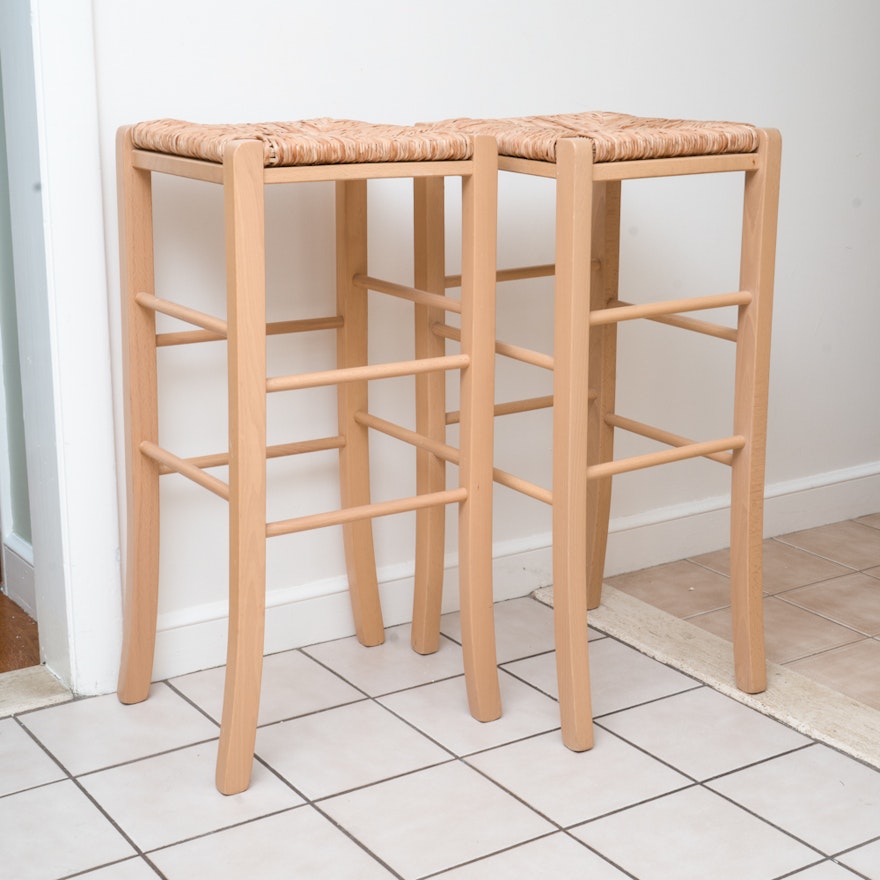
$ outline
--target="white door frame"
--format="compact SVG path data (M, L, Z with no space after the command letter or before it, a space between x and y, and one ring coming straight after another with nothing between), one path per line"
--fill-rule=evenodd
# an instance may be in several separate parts
M119 530L99 132L91 0L5 0L0 5L0 57L3 73L17 304L35 568L35 596L42 654L47 667L77 694L102 693L114 688L120 638Z

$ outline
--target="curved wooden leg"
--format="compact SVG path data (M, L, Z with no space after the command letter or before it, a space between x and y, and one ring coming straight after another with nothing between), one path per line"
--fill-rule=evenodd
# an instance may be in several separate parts
M422 654L435 653L439 647L445 548L445 506L435 506L416 511L416 542L413 615L411 643L414 650ZM440 294L445 294L444 178L415 178L414 186L414 287ZM445 413L446 409L445 372L434 372L415 376L416 433L444 443L446 432ZM446 320L442 310L416 304L414 310L415 358L439 357L445 354L445 341L432 332L432 324ZM427 451L417 450L417 495L440 491L446 488L446 463Z
M462 637L466 681L470 710L477 720L489 721L499 717L501 712L495 641L492 577L492 531L495 323L497 178L497 149L493 138L478 137L475 144L474 173L462 180L462 352L470 356L470 365L461 372L461 449L460 482L468 494L459 511L459 547Z
M777 131L761 131L758 169L746 174L743 222L743 237L740 287L753 293L752 303L740 307L737 345L734 432L747 438L745 447L733 453L731 513L731 590L736 683L741 690L751 693L761 692L767 687L763 625L763 597L762 564L764 477L771 321L781 148L781 139Z
M590 397L588 432L588 464L607 462L613 459L614 430L605 421L606 414L613 412L615 404L617 323L591 328L589 357ZM616 181L593 184L593 197L591 310L605 309L618 295L619 241L621 184ZM590 567L587 574L588 608L593 610L600 604L606 554L612 491L612 478L587 481L587 540L590 547Z
M140 452L140 443L146 440L155 443L158 438L155 314L134 302L135 293L154 290L151 181L150 173L132 167L130 134L128 128L120 130L117 145L122 301L124 332L124 376L127 485L127 554L125 574L126 582L123 615L123 642L118 684L118 697L122 703L139 703L149 695L154 653L158 599L159 522L159 466Z
M226 676L216 777L217 788L226 795L245 791L250 781L260 697L264 634L266 565L266 407L265 282L263 175L263 147L258 141L243 141L228 146L224 163L228 301L229 430L230 438L229 497L230 539L230 602Z
M367 183L364 179L336 183L337 309L345 324L337 333L337 360L340 368L367 364L368 326L367 291L352 284L353 275L367 272ZM351 601L357 636L362 645L371 646L381 644L385 636L378 588L371 519L343 525L343 537ZM368 429L355 421L355 414L368 408L367 381L340 384L337 389L339 432L347 441L340 451L340 493L343 508L370 504L369 448Z
M572 750L582 751L593 747L593 732L589 674L586 577L589 566L586 535L588 422L587 409L590 335L589 330L591 255L584 243L591 241L592 145L587 140L567 139L560 141L557 151L556 275L555 300L553 463L553 568L556 659L563 743Z

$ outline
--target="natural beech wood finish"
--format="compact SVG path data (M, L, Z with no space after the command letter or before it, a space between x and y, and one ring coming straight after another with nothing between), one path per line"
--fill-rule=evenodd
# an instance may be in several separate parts
M781 137L775 129L759 132L760 167L746 175L744 199L740 287L753 292L752 301L739 308L735 387L734 430L745 438L745 446L733 454L731 513L731 592L736 679L738 688L756 694L766 689L766 671L763 632L763 593L762 570L764 475L765 464L771 324L781 156Z
M248 787L253 756L261 685L265 608L266 542L265 533L266 505L266 409L265 378L266 367L264 206L262 176L262 145L250 141L230 144L225 151L224 176L227 270L229 425L229 479L230 587L226 674L216 779L218 789L224 793L237 793Z
M736 682L743 691L758 692L766 686L763 636L761 559L764 464L771 309L781 145L778 131L759 131L757 152L594 163L592 140L564 137L556 140L556 162L501 155L499 170L555 179L556 204L555 321L553 357L497 341L496 353L554 371L553 484L550 493L495 469L495 481L553 505L554 608L563 742L575 751L592 746L586 611L599 605L607 543L612 475L702 455L732 468L731 535L731 574ZM740 290L638 305L622 301L618 295L621 181L720 172L745 174ZM651 320L737 344L732 435L699 442L615 413L617 325L635 319ZM667 445L668 449L614 461L614 429L627 430ZM680 313L726 307L739 309L736 328L694 318ZM552 274L553 265L497 270L498 281ZM510 401L495 405L496 416L535 408L532 401ZM457 330L439 324L434 331L444 338L457 339ZM457 284L458 276L447 276L447 287Z
M445 508L434 507L418 511L416 515L416 553L414 575L414 597L411 642L413 649L422 654L434 653L439 649L441 611L445 553ZM414 284L417 289L445 297L445 181L441 178L421 178L414 181L413 207L414 233ZM446 434L446 403L445 374L434 372L416 377L416 433L432 441L444 443ZM446 320L445 310L423 300L414 307L414 344L416 358L436 358L445 356L445 343L433 331L433 326ZM419 494L444 490L446 483L446 461L425 448L416 448L416 486Z
M151 174L133 167L130 131L122 128L117 136L117 162L120 229L120 270L122 305L126 467L126 500L127 550L125 574L122 657L118 682L118 698L124 703L135 703L146 699L150 689L156 632L158 601L159 528L159 463L141 453L140 443L158 443L157 377L155 313L136 303L138 292L152 292L154 288Z
M493 139L476 137L473 157L468 160L266 169L263 145L257 140L228 140L222 164L132 150L129 128L118 137L122 282L126 336L125 359L129 522L124 647L118 694L124 703L148 697L155 639L158 586L159 475L176 472L229 502L230 572L227 665L216 776L217 789L228 795L247 789L252 767L262 672L267 538L335 525L342 526L352 605L358 638L367 646L385 639L372 538L372 518L416 510L419 536L413 645L422 652L436 650L443 569L443 523L447 504L459 504L463 651L468 702L475 717L486 722L501 714L493 626L491 517L494 353L496 153ZM266 323L264 185L305 180L336 181L336 316ZM151 182L154 171L223 185L226 235L227 315L221 319L159 297L154 293ZM156 348L224 340L228 346L229 451L184 458L158 444ZM410 176L415 180L415 287L373 279L367 272L367 180ZM338 449L341 503L340 509L266 523L266 459ZM339 435L266 447L267 394L328 385L337 386ZM368 364L368 293L373 289L413 303L417 332L416 358L396 363ZM380 502L371 501L368 430L373 427L417 447L417 496ZM289 376L266 377L266 339L270 334L336 331L337 369ZM380 420L368 412L368 383L396 376L414 376L418 396L416 432ZM462 288L459 300L445 296L443 221L444 178L462 178ZM450 369L461 373L461 449L445 445L445 380ZM449 355L435 329L449 311L461 314L461 352ZM158 312L200 329L157 334L155 316ZM459 463L460 486L445 488L445 461ZM228 484L206 471L221 465L229 468Z

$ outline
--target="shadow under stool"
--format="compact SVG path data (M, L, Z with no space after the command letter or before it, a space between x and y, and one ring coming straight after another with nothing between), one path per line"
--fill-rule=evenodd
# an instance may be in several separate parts
M701 456L731 467L731 578L735 675L738 688L754 694L766 688L762 598L763 495L771 320L781 146L779 132L745 124L645 118L603 111L502 119L454 119L431 124L440 129L492 135L498 143L500 171L555 180L555 264L498 270L498 281L555 275L553 356L498 341L497 353L553 372L553 397L498 403L498 416L553 405L552 490L496 470L495 480L552 506L553 576L556 654L563 741L571 750L588 750L593 744L586 616L600 601L609 521L612 475ZM621 186L623 181L735 172L744 174L744 187L739 278L736 291L636 305L618 298ZM697 441L615 412L618 323L646 319L734 343L736 351L731 433L726 436ZM628 431L664 445L660 451L613 460L614 431ZM724 307L736 309L735 326L726 326L683 314Z
M352 607L358 639L367 646L384 640L372 534L372 518L417 510L422 528L451 504L458 504L460 584L465 677L471 714L482 721L500 716L492 605L492 471L497 153L493 138L320 118L301 122L236 125L207 125L160 119L121 128L118 137L119 212L123 308L128 522L123 648L117 695L124 704L142 701L149 695L156 635L159 580L159 478L165 474L179 474L229 502L229 612L226 673L216 778L217 789L229 795L249 786L256 732L264 643L267 538L335 525L342 525ZM334 181L336 193L336 303L331 314L302 320L267 323L264 187L308 181ZM224 194L226 317L204 313L154 289L152 176L168 175L221 185ZM417 257L414 286L370 277L367 262L367 182L375 178L412 178L416 239L426 238L427 202L441 195L448 177L462 180L462 274L460 299L427 290L426 265ZM170 346L217 343L227 341L229 449L192 458L181 456L159 444L157 350ZM368 383L386 378L413 376L422 399L451 371L460 375L461 429L459 448L453 452L460 464L458 487L429 489L439 462L436 440L419 432L427 422L420 412L415 431L376 417L368 411ZM267 523L267 459L337 448L339 452L340 509ZM429 351L419 342L413 359L388 363L368 363L367 302L370 289L413 303L418 340L428 336L426 316L451 311L461 316L461 348L458 354ZM338 404L338 435L267 447L267 395L335 385ZM416 496L381 502L371 501L368 434L374 429L418 447ZM266 336L317 332L335 334L337 369L268 377ZM195 328L157 335L157 312ZM417 594L415 609L440 607L438 595ZM443 557L442 544L419 541L419 554ZM210 472L228 466L228 483Z

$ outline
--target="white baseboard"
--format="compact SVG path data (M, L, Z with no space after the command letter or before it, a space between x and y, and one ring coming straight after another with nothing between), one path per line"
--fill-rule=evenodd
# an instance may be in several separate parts
M8 536L3 549L3 588L5 593L32 618L37 618L33 560L29 545L27 545L13 534Z
M728 498L720 497L650 512L641 516L612 520L605 571L607 576L672 561L729 546ZM765 537L769 537L880 511L880 461L862 467L826 473L813 478L768 486L765 507ZM353 635L354 627L344 578L270 593L266 618L266 654ZM154 677L162 679L225 663L226 627L225 602L160 616ZM495 547L494 584L496 601L520 597L552 582L550 535L546 534ZM380 587L385 625L404 624L411 619L412 577L397 572L386 572ZM453 563L447 570L444 594L444 612L458 609L458 570Z

